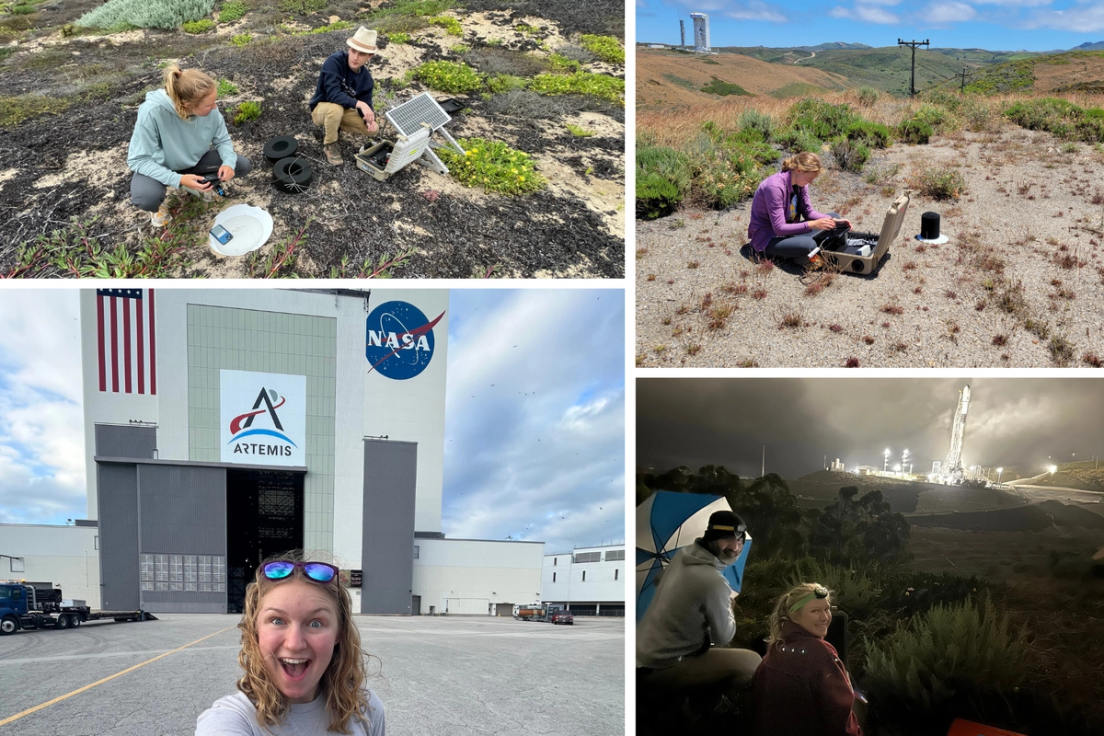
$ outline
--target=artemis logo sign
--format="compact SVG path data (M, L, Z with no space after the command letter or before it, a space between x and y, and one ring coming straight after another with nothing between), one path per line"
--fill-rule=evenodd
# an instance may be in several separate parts
M221 370L220 375L221 391L222 447L221 460L228 463L305 466L305 376Z
M388 378L396 380L407 380L422 373L432 360L435 344L433 329L444 316L445 311L431 321L417 307L405 302L393 301L382 304L374 309L366 318L366 357L370 365L369 372L376 371Z

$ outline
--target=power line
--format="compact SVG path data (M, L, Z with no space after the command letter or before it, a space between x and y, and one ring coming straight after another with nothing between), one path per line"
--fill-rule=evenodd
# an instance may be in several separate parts
M916 63L915 54L917 46L928 46L930 49L930 44L928 40L921 42L916 41L906 42L900 39L898 39L898 46L909 46L912 50L912 61L910 81L910 96L914 96L918 93L915 87L915 69Z

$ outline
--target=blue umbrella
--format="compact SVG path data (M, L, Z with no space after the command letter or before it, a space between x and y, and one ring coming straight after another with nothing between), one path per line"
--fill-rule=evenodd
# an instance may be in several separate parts
M722 497L702 494L692 494L658 491L647 498L637 509L636 587L637 593L637 622L641 620L655 594L656 578L678 551L704 534L710 514L722 510L731 510L730 504ZM740 592L744 569L751 545L751 538L749 534L742 551L736 562L726 568L723 573L733 590Z

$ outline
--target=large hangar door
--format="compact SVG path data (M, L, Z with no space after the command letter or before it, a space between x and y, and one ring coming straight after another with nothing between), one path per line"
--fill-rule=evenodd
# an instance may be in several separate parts
M246 586L253 578L256 567L265 557L303 547L304 474L298 472L247 470L227 470L227 598L229 612L242 612Z

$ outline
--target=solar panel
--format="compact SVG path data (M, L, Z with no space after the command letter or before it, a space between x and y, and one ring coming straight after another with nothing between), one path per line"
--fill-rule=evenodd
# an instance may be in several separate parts
M450 117L427 91L387 111L385 115L400 134L408 136L414 135L424 125L428 125L434 132L452 120Z

